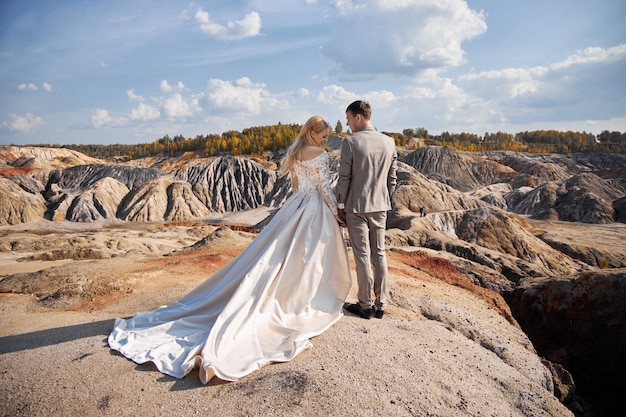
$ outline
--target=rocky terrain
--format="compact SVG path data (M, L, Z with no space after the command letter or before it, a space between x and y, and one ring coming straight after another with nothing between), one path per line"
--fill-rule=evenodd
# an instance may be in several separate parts
M495 411L488 415L610 415L625 387L618 377L625 373L626 331L626 157L617 154L539 155L507 152L467 153L446 147L429 146L417 149L400 149L399 184L389 217L387 236L394 282L390 315L382 322L365 324L347 316L327 334L316 339L311 358L262 370L255 376L238 383L213 387L212 396L239 403L241 410L253 407L234 394L247 383L248 396L257 400L258 382L288 386L293 398L273 398L278 415L311 415L313 402L331 414L348 414L345 404L362 404L353 398L336 402L326 399L332 383L359 399L370 388L380 415L481 415L487 402ZM114 318L167 303L194 286L245 246L289 195L289 180L275 175L279 155L267 155L265 159L226 156L203 159L190 154L170 159L147 159L125 164L102 161L63 149L0 147L0 253L3 330L0 338L1 388L13 407L30 407L31 415L59 415L72 396L84 395L78 388L52 395L58 404L36 412L42 406L36 384L15 379L19 372L8 359L37 361L35 355L50 351L66 339L55 332L89 321L101 320L81 341L100 346ZM120 392L102 396L96 408L113 414L122 405ZM104 357L105 345L91 354L117 370L128 364L116 357ZM364 335L385 349L368 360L369 344L358 349ZM391 380L367 379L366 367L381 367ZM341 138L331 138L329 144L335 172ZM271 408L266 404L239 415L264 415ZM40 319L51 312L65 320L64 325ZM350 391L350 371L365 391ZM488 386L498 383L478 397L469 386ZM182 381L184 391L199 385L191 376ZM356 332L344 347L335 339ZM31 341L38 335L61 340L57 342ZM147 376L132 379L143 389ZM385 338L376 331L393 328ZM179 383L167 378L170 391ZM72 410L92 414L87 406ZM336 350L351 358L347 365ZM435 362L421 362L432 354ZM61 358L54 365L65 368Z

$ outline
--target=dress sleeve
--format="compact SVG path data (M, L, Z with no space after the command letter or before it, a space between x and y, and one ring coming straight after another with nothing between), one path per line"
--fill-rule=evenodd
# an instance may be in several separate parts
M387 186L389 194L390 201L391 201L391 197L395 191L397 184L397 152L394 152L393 160L388 173L387 178Z
M317 180L319 189L323 196L326 203L334 215L338 214L337 206L337 202L335 197L332 191L330 180L330 162L329 158L328 153L324 152L324 155L321 159L320 169L318 172Z
M298 178L296 174L292 169L289 174L290 174L291 184L292 189L294 192L298 190L299 189L299 185Z

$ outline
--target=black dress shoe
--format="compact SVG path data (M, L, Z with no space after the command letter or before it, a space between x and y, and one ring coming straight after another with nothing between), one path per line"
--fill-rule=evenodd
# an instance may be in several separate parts
M375 312L375 318L380 319L382 319L384 315L384 310L380 309L377 309Z
M359 316L362 318L366 319L370 319L373 313L373 311L371 308L367 309L362 309L358 303L346 303L345 302L344 307L347 311L351 313Z

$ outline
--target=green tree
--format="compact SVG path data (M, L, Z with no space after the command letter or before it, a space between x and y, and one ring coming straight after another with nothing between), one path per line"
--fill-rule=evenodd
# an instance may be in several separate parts
M426 128L420 127L421 128L417 128L414 133L414 136L417 137L425 139L429 139L430 137L428 130Z
M341 122L341 121L338 120L335 128L335 132L337 135L341 135L343 132L343 126Z

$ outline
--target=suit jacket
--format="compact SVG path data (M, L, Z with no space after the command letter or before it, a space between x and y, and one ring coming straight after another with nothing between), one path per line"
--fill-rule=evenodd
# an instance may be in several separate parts
M397 152L395 143L392 138L377 131L370 125L344 139L342 145L338 181L336 189L337 202L345 204L345 212L364 213L386 211L391 209L391 196L395 189L397 179L396 174Z

